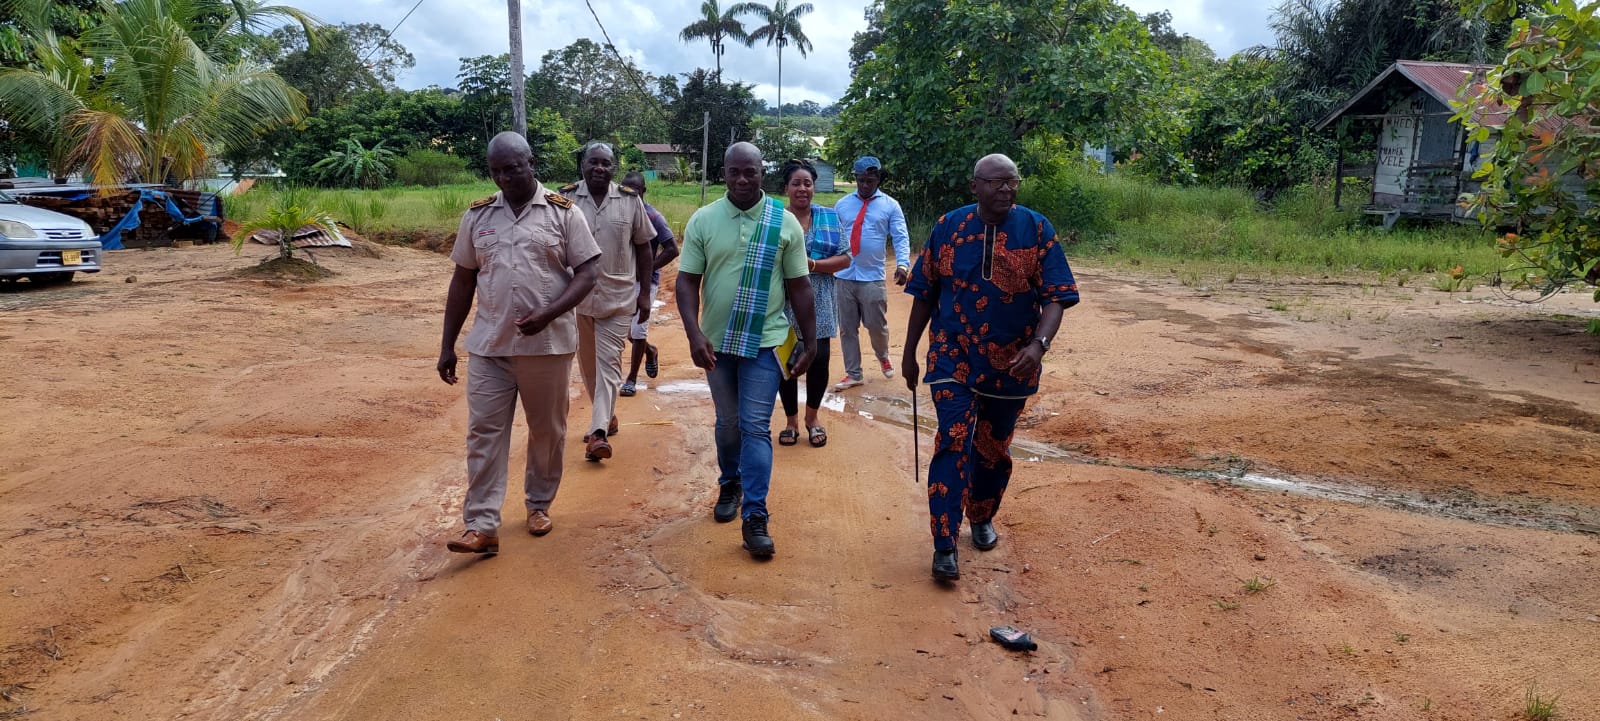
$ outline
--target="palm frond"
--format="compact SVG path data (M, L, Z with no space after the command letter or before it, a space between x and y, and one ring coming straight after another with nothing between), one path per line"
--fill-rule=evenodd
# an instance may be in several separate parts
M64 130L78 140L69 152L67 160L71 167L82 168L94 184L108 186L122 183L136 167L141 154L142 139L140 129L127 119L113 112L88 109L80 109L70 114L66 120Z

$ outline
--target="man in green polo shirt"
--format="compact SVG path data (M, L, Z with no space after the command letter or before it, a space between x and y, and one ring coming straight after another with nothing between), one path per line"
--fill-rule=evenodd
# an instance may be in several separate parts
M777 353L791 331L782 313L787 299L801 326L793 330L802 341L795 345L788 364L790 374L804 374L815 352L815 320L803 230L796 218L761 190L763 160L756 146L743 142L730 146L723 161L727 195L694 213L686 225L676 287L677 301L694 364L706 371L716 412L715 437L721 488L713 515L718 522L731 521L737 513L743 519L743 546L753 557L770 557L776 549L768 532L767 496L773 457L769 425L783 373Z

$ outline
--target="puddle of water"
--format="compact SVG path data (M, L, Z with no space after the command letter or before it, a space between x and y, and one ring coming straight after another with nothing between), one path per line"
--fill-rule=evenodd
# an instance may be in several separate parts
M703 381L678 381L664 384L655 390L659 393L697 397L710 397L709 384Z
M1494 498L1460 491L1441 496L1397 490L1351 481L1272 476L1240 468L1226 471L1155 467L1112 462L1051 444L1018 437L1012 441L1013 457L1022 462L1059 462L1112 466L1263 491L1282 492L1359 505L1376 506L1433 516L1519 527L1600 535L1600 509L1567 505L1534 498ZM868 419L909 429L918 424L924 433L933 433L938 422L929 402L922 402L914 425L911 403L908 398L865 394L855 397L832 393L824 399L823 407L836 412L856 413Z

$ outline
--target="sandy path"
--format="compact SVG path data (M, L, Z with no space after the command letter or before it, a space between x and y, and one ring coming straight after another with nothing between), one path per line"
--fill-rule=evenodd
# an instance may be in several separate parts
M584 464L574 438L551 536L519 534L523 511L510 503L499 557L470 560L441 550L458 528L464 402L432 372L447 259L393 248L377 259L321 254L342 275L311 287L227 279L224 270L253 262L215 248L116 253L112 270L67 288L0 290L0 359L28 371L0 390L0 689L12 688L0 714L35 708L40 718L537 718L1118 719L1507 719L1535 681L1573 718L1599 717L1600 530L1600 339L1576 331L1593 304L1566 296L1540 309L1498 306L1493 296L1285 281L1206 288L1084 271L1086 299L1050 361L1046 393L1030 406L996 552L963 551L965 579L953 590L928 583L924 495L913 482L903 385L877 377L828 416L829 446L778 448L772 507L778 557L756 564L738 548L738 524L714 524L709 401L669 312L655 332L667 360L658 387L622 401L616 460ZM1007 653L983 638L999 622L1033 629L1043 646L1033 655ZM1247 579L1272 579L1265 591L1246 593ZM1304 495L1318 483L1344 500Z

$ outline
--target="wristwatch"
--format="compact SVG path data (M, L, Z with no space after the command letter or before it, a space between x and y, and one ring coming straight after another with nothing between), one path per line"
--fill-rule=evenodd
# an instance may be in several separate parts
M1051 342L1050 336L1038 335L1040 336L1035 336L1030 340L1033 342L1038 342L1045 351L1049 351Z

